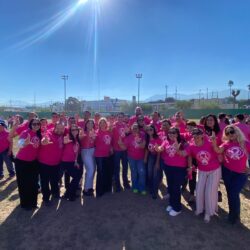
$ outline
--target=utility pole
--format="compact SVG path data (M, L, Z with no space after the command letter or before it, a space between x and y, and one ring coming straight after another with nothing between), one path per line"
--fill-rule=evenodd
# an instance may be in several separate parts
M68 75L62 75L62 77L61 77L64 81L64 112L68 111L67 110L66 99L66 84L68 79Z
M138 80L138 97L137 102L139 106L140 98L140 81L142 77L142 74L141 73L137 73L136 76L136 77Z
M177 101L178 96L177 87L175 89L175 100Z
M166 91L166 95L165 99L167 99L168 95L168 85L165 85Z

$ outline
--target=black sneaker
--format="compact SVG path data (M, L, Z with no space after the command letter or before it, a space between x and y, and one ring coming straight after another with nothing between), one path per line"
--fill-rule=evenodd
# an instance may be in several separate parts
M93 196L93 192L89 190L87 191L83 190L83 192L82 192L84 196Z
M0 180L4 179L4 176L0 176Z
M124 186L125 189L130 189L131 187L129 183L125 183Z

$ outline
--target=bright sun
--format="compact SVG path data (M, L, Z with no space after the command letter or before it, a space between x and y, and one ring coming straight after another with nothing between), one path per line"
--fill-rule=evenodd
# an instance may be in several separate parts
M79 0L78 2L79 6L80 4L84 4L89 1L87 0Z

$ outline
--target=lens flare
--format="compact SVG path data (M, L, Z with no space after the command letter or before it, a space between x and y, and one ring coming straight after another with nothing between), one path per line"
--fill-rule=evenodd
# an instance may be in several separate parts
M48 22L41 22L41 23L27 29L26 31L27 33L32 31L33 34L22 40L18 43L11 47L13 48L20 49L24 49L47 39L63 26L78 10L82 5L86 4L89 0L79 0L79 1L67 7L63 10L60 11L52 17L51 18L50 17Z

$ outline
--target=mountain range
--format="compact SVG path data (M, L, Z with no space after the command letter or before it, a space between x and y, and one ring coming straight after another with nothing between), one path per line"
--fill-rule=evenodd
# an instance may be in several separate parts
M177 100L184 100L199 99L199 95L201 99L202 98L206 99L208 95L209 100L211 98L225 98L229 97L229 90L221 90L223 91L219 91L207 92L209 93L204 92L189 94L177 93ZM146 102L161 100L165 100L166 94L157 94L145 99L145 103ZM248 91L244 90L245 89L240 89L240 93L237 99L248 99ZM168 93L167 97L171 97L176 98L176 93Z

